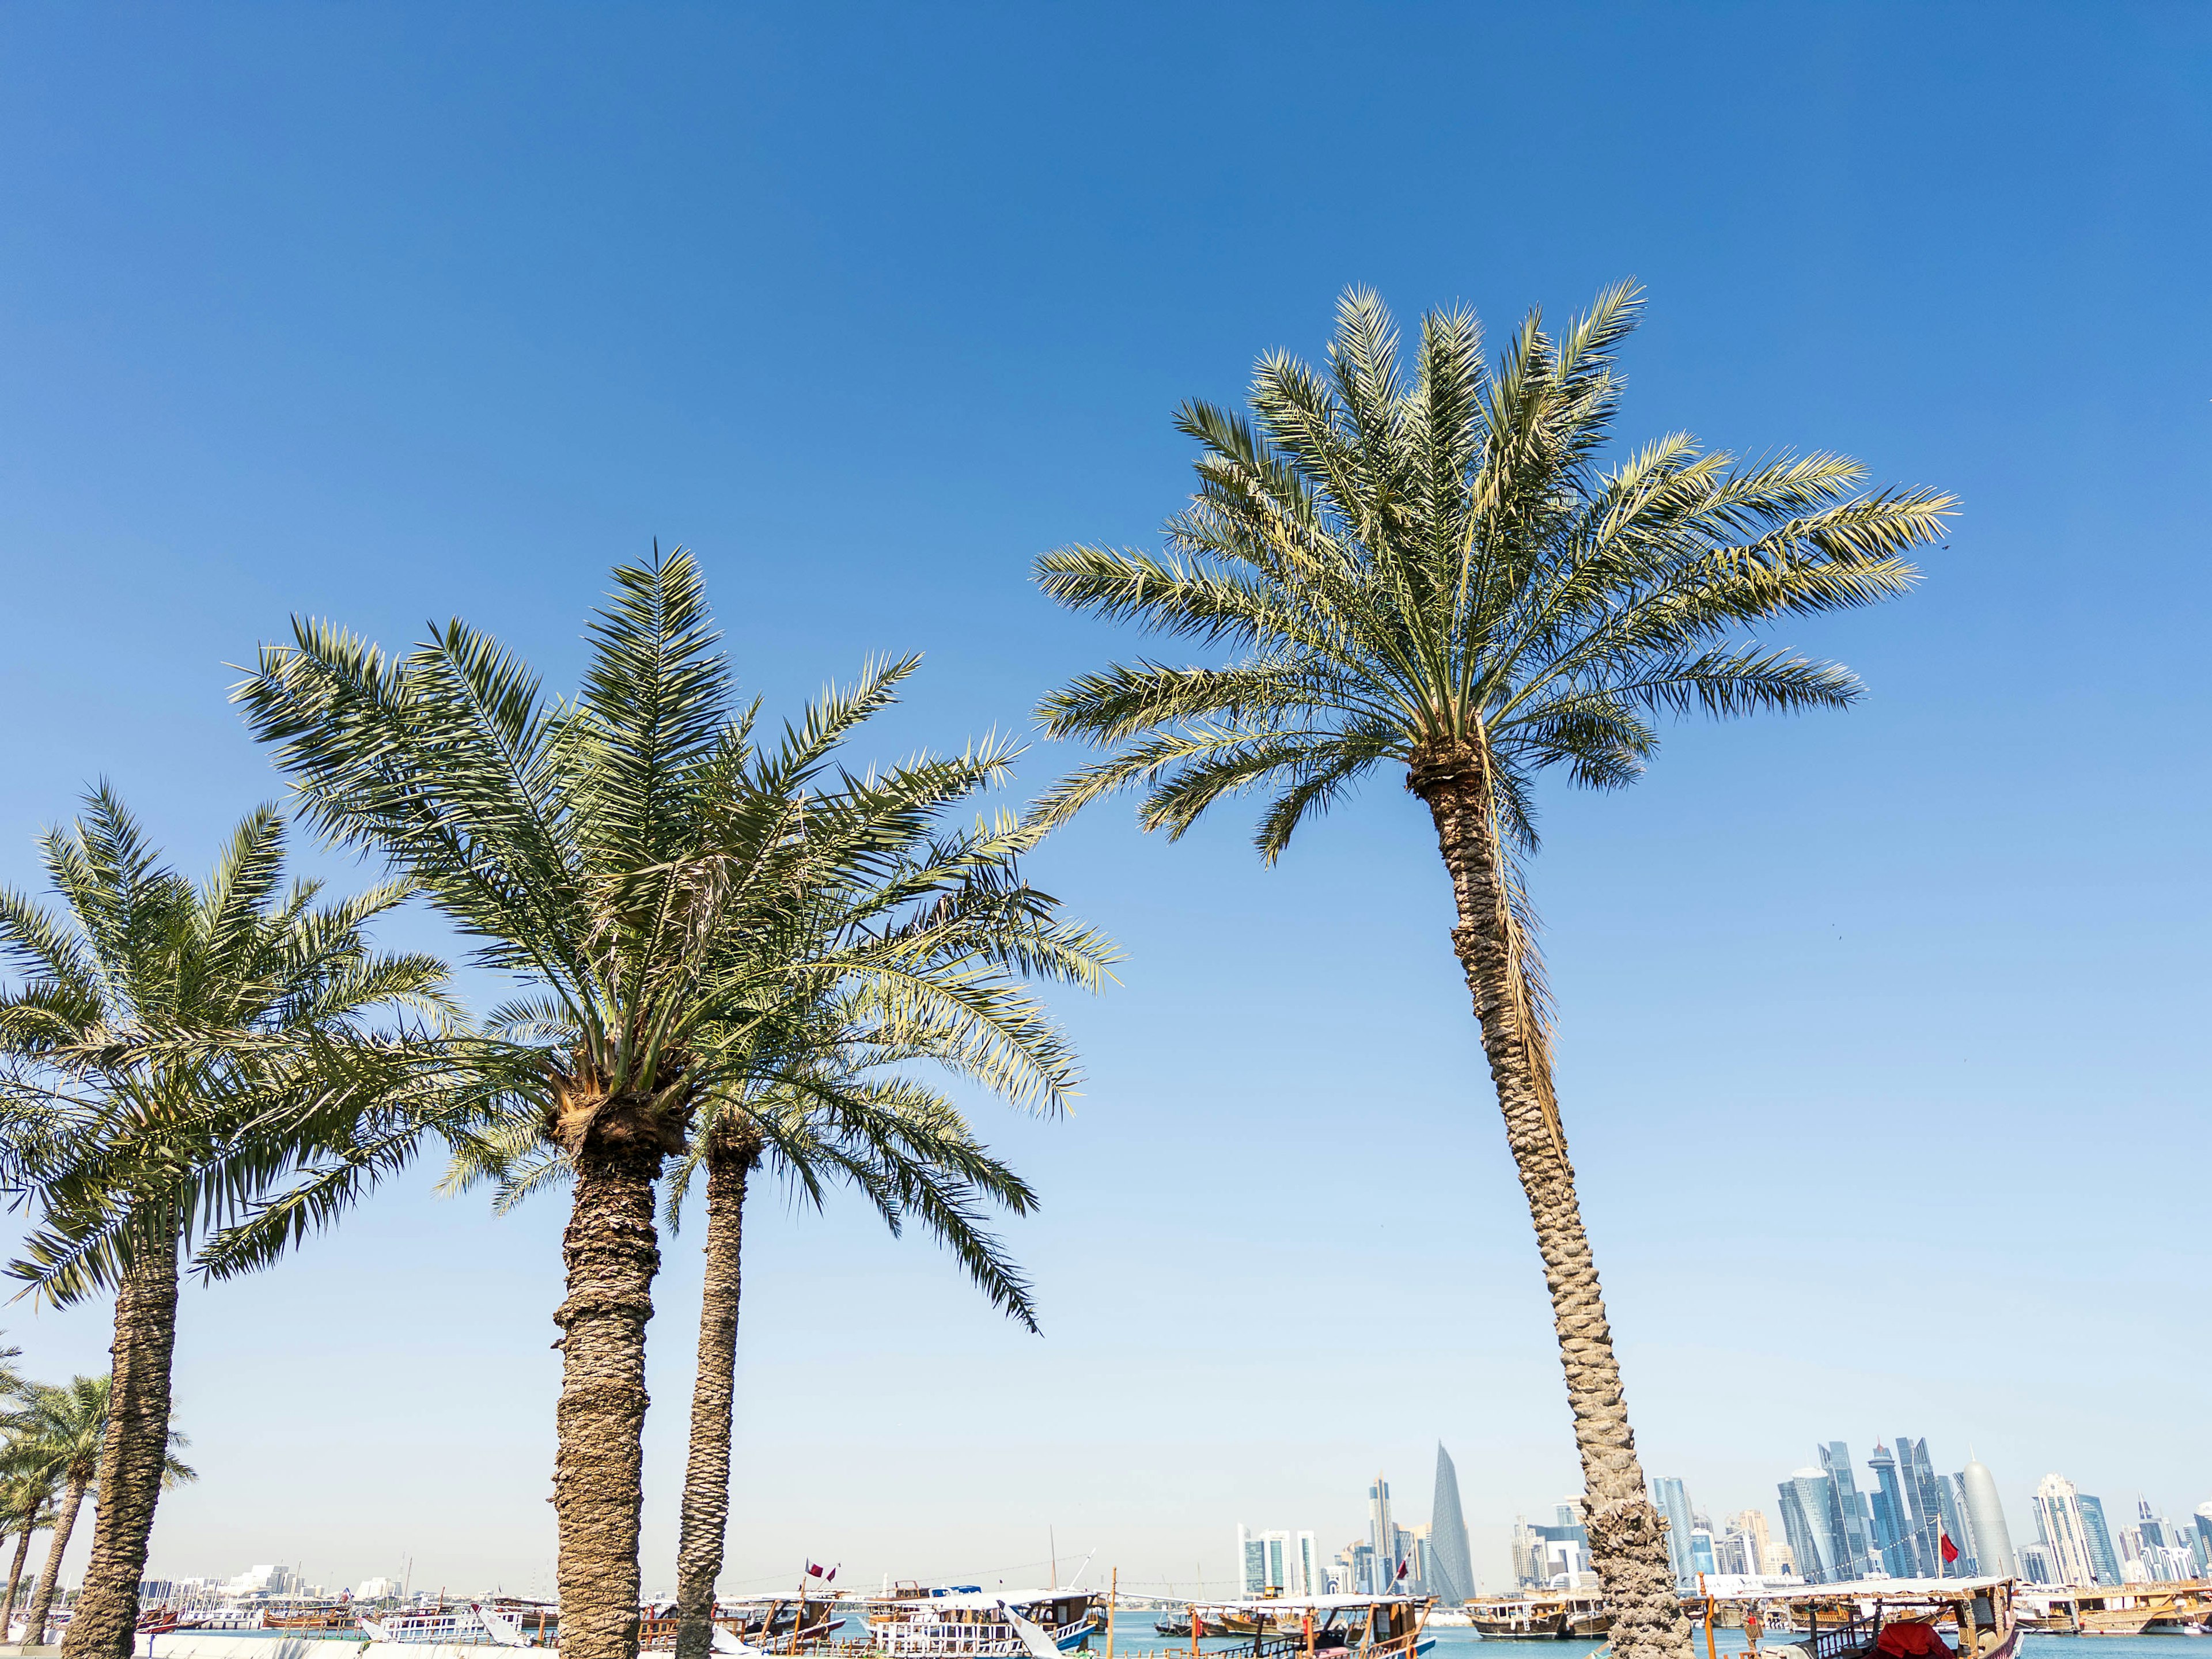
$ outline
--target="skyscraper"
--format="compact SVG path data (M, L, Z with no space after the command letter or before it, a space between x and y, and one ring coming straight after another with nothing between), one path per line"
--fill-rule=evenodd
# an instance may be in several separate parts
M1724 1524L1729 1533L1742 1538L1745 1555L1744 1572L1755 1575L1772 1573L1776 1571L1769 1528L1763 1511L1755 1509L1741 1511L1728 1516Z
M1965 1506L1963 1473L1937 1480L1938 1507L1943 1531L1960 1553L1958 1560L1947 1565L1942 1562L1939 1547L1936 1556L1936 1566L1940 1574L1964 1577L1976 1576L1981 1571L1969 1516Z
M1431 1576L1428 1588L1444 1608L1455 1608L1477 1593L1472 1568L1470 1544L1463 1517L1455 1464L1440 1442L1436 1466L1430 1547Z
M1864 1497L1858 1491L1845 1443L1838 1440L1820 1447L1820 1462L1830 1477L1832 1523L1842 1551L1836 1577L1847 1580L1866 1573L1875 1565L1869 1512Z
M1372 1554L1372 1583L1361 1588L1373 1594L1387 1590L1394 1582L1399 1561L1397 1531L1391 1516L1389 1485L1380 1472L1369 1492L1370 1510L1369 1546Z
M1915 1528L1894 1456L1877 1440L1868 1463L1875 1478L1876 1488L1871 1498L1875 1546L1881 1553L1886 1571L1893 1577L1917 1577L1920 1568L1912 1535Z
M1944 1570L1940 1553L1939 1528L1948 1532L1963 1555L1967 1547L1957 1525L1944 1525L1942 1483L1934 1470L1923 1437L1900 1437L1896 1446L1908 1505L1915 1571L1918 1576L1938 1577ZM1948 1569L1955 1574L1965 1571L1963 1561Z
M1679 1589L1692 1582L1695 1568L1692 1563L1691 1540L1693 1525L1692 1512L1684 1480L1678 1477L1659 1477L1653 1482L1654 1503L1668 1522L1666 1540L1670 1565Z
M1958 1478L1964 1497L1966 1521L1972 1540L1977 1571L1984 1575L2009 1577L2018 1575L2020 1570L1993 1477L1987 1467L1972 1458Z
M2096 1583L2096 1571L2077 1490L2073 1483L2054 1472L2039 1482L2033 1501L2040 1542L2048 1552L2056 1582L2075 1586L2088 1586Z
M2100 1499L2088 1495L2079 1495L2078 1504L2090 1553L2090 1558L2100 1583L2118 1585L2124 1579Z
M1801 1577L1809 1583L1832 1582L1844 1576L1838 1568L1842 1547L1832 1529L1831 1516L1834 1508L1833 1483L1824 1471L1815 1468L1801 1469L1778 1487L1785 1536Z

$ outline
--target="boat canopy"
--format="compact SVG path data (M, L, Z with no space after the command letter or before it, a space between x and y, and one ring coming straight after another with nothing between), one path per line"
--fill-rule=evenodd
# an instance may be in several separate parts
M905 1598L875 1596L869 1599L875 1604L919 1607L988 1610L1006 1603L1016 1607L1057 1600L1094 1597L1101 1593L1072 1587L1024 1590L986 1591L966 1589Z
M1847 1582L1794 1584L1782 1588L1682 1598L1690 1604L1705 1600L1760 1603L1832 1600L1880 1600L1891 1603L1913 1601L1950 1601L1966 1595L1980 1595L2016 1581L2002 1577L1893 1578Z
M1193 1602L1189 1605L1204 1609L1255 1613L1278 1613L1286 1609L1324 1611L1395 1604L1420 1605L1434 1599L1428 1596L1398 1594L1341 1594L1309 1596L1291 1596Z

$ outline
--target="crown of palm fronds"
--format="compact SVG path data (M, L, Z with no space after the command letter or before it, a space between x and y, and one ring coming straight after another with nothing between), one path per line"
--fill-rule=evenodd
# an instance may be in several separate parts
M436 1040L458 1017L435 957L372 950L365 925L408 896L404 884L388 883L335 902L319 902L319 883L283 880L284 824L267 806L241 822L203 887L167 869L121 800L103 783L74 825L42 837L43 860L64 906L51 911L20 891L0 891L0 957L15 975L0 998L0 1188L40 1214L11 1273L63 1303L112 1283L138 1249L170 1249L241 1216L304 1158L351 1157L398 1122L421 1132L421 1087Z
M576 699L548 704L535 678L502 647L456 620L401 659L320 623L295 622L292 644L264 648L257 673L237 691L257 735L276 744L307 815L333 841L374 848L478 941L481 963L521 976L528 990L491 1014L468 1062L497 1080L504 1107L457 1149L455 1181L500 1180L505 1202L559 1175L605 1104L620 1096L665 1117L674 1148L696 1114L753 1097L784 1058L802 1051L824 1002L864 994L887 1027L988 1087L1046 1110L1062 1106L1077 1078L1073 1052L1022 976L1097 986L1113 952L1098 934L1067 922L1019 870L1044 828L1002 813L960 830L943 823L951 807L1007 783L1017 748L1000 739L855 775L836 759L853 731L890 703L917 659L868 665L854 686L832 689L771 741L758 739L759 704L739 705L710 619L697 561L683 550L616 572L617 592L592 629L592 661ZM343 1197L307 1186L284 1201L305 1217Z
M1255 844L1267 860L1377 763L1475 764L1485 778L1500 829L1523 851L1535 846L1532 779L1556 765L1584 787L1616 787L1638 776L1656 746L1659 717L1842 706L1859 690L1846 670L1760 642L1754 630L1770 620L1873 603L1902 593L1916 576L1903 555L1940 532L1954 498L1923 489L1864 489L1865 468L1840 455L1783 455L1746 464L1673 434L1609 461L1620 394L1615 352L1638 318L1639 293L1626 283L1609 290L1555 339L1532 312L1493 368L1485 359L1476 319L1459 310L1425 316L1409 371L1391 318L1370 292L1345 296L1325 372L1277 354L1258 364L1248 420L1201 402L1183 406L1177 425L1201 446L1192 503L1169 524L1166 556L1079 544L1039 560L1040 584L1066 605L1241 653L1219 667L1121 663L1073 681L1041 705L1048 731L1110 746L1113 755L1059 784L1039 805L1048 821L1125 787L1143 790L1142 823L1179 836L1223 795L1267 791Z

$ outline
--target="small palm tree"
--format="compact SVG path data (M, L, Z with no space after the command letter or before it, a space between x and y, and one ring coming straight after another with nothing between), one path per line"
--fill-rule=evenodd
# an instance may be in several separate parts
M374 953L363 927L406 896L398 884L322 905L314 882L283 883L283 823L265 806L241 823L204 887L165 867L123 804L102 785L74 828L44 836L45 864L67 908L56 914L16 891L0 892L0 957L19 978L0 993L0 1188L37 1210L40 1222L9 1272L57 1304L113 1289L113 1389L90 1562L65 1643L71 1659L127 1656L166 1454L179 1273L198 1228L245 1215L303 1159L335 1158L364 1184L404 1159L420 1126L409 1106L414 1046L373 1025L402 1010L447 1024L444 966L428 957Z
M1657 1515L1645 1491L1553 1087L1547 1010L1518 863L1536 848L1533 784L1550 767L1586 787L1614 788L1636 778L1657 745L1656 717L1844 707L1859 690L1848 672L1765 644L1756 631L1772 619L1871 604L1905 592L1915 574L1902 556L1940 532L1953 499L1923 490L1863 490L1863 468L1831 454L1738 464L1677 434L1608 459L1618 397L1613 353L1637 316L1638 295L1622 285L1553 340L1532 313L1492 371L1471 314L1428 315L1409 376L1390 318L1371 294L1346 295L1325 372L1277 354L1257 366L1249 422L1204 403L1184 405L1177 425L1201 447L1192 505L1169 524L1169 556L1074 545L1039 560L1041 585L1068 606L1236 651L1223 665L1115 665L1052 694L1040 711L1050 732L1109 745L1113 754L1057 786L1041 804L1047 822L1125 787L1145 790L1140 822L1178 836L1224 795L1269 792L1255 841L1265 861L1377 767L1395 766L1431 813L1455 900L1454 945L1464 970L1551 1291L1585 1481L1590 1557L1613 1606L1613 1650L1626 1659L1688 1652Z
M52 1528L56 1521L57 1482L51 1474L0 1474L0 1540L11 1533L16 1536L16 1546L11 1565L4 1598L0 1598L0 1641L4 1641L11 1626L31 1543L36 1533ZM12 1467L15 1445L0 1446L0 1471Z
M48 1553L33 1592L27 1618L25 1645L43 1644L61 1565L83 1499L94 1486L101 1468L110 1418L112 1391L110 1378L77 1376L66 1386L33 1386L27 1390L21 1407L0 1422L12 1437L7 1451L6 1474L59 1492ZM182 1437L170 1431L161 1451L158 1482L164 1487L196 1478L196 1473L173 1455L172 1448L184 1443Z
M997 741L810 794L805 786L847 731L888 702L912 661L867 672L856 690L827 697L770 753L753 750L754 711L735 704L694 558L656 552L650 564L616 570L616 596L592 628L592 660L577 697L547 707L536 678L497 644L457 619L400 660L324 623L295 619L292 644L263 647L257 672L235 693L256 735L275 744L307 814L336 842L374 849L482 945L477 960L524 980L529 993L493 1015L467 1062L487 1085L522 1103L571 1176L566 1298L555 1316L563 1358L555 1480L563 1645L568 1659L627 1659L636 1651L645 1334L659 1266L654 1189L668 1158L685 1152L703 1104L741 1091L779 1024L830 986L865 984L902 1019L947 1036L982 1075L1056 1074L1066 1060L1059 1033L987 963L958 975L938 971L945 939L976 912L1049 914L1051 902L1012 878L1012 862L1041 833L1008 820L934 838L919 865L884 830L1006 781L1012 749ZM811 860L842 836L884 884L869 925L816 952L804 905ZM1040 925L1016 967L1082 975Z

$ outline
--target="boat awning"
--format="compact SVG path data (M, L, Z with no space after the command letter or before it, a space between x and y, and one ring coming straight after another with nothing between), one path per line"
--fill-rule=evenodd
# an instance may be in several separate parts
M1698 1596L1692 1593L1682 1598L1691 1605L1705 1599L1725 1601L1759 1602L1844 1600L1922 1601L1940 1601L1956 1600L1962 1595L1982 1594L2016 1580L2000 1577L1935 1578L1893 1578L1835 1583L1796 1584L1782 1588Z
M1433 1598L1415 1595L1340 1594L1315 1596L1261 1598L1244 1600L1195 1602L1191 1605L1200 1610L1258 1613L1308 1610L1321 1611L1387 1605L1419 1605Z

